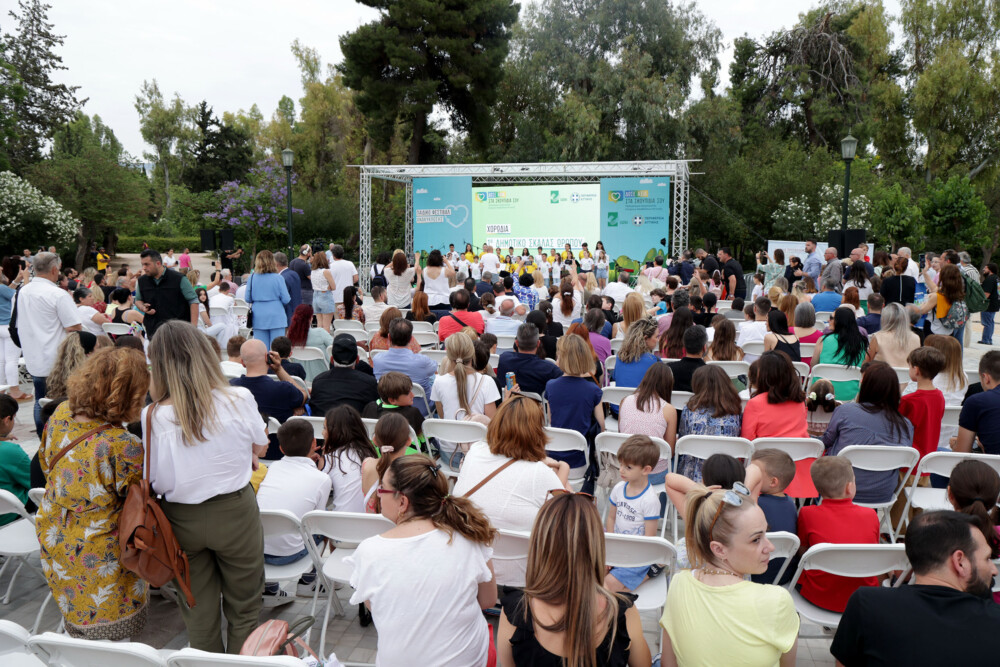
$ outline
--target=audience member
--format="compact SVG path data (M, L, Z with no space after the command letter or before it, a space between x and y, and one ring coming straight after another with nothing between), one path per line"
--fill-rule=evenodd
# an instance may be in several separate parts
M380 482L391 463L400 457L420 453L411 445L410 428L405 418L398 413L390 412L380 417L375 426L372 436L372 444L376 453L376 458L363 458L361 469L361 481L365 512L370 513L379 513L381 508L380 495L377 491L380 487Z
M335 319L359 321L363 324L366 323L365 314L362 308L363 302L358 287L354 285L349 285L343 289L343 302L335 304ZM433 323L436 319L427 319L426 317L422 320ZM413 315L415 311L411 311L408 315ZM419 318L410 318L416 321ZM416 309L416 302L413 307Z
M957 452L970 452L976 439L987 454L1000 454L1000 388L1000 351L990 350L979 361L979 376L983 391L967 398L960 413L958 434L952 443L952 448Z
M144 315L144 325L147 335L151 339L160 325L170 320L177 319L197 325L198 311L198 303L193 284L179 273L163 266L161 256L155 250L147 249L140 254L143 275L139 277L135 289L135 305ZM36 278L38 275L38 267L36 266Z
M663 439L672 449L676 442L678 426L678 412L671 402L673 383L672 373L667 365L656 362L644 375L635 392L622 400L618 420L618 429L620 433L651 436ZM669 459L660 459L654 465L649 474L650 483L660 485L670 465Z
M736 345L736 327L732 321L721 316L716 318L711 325L714 330L713 338L706 355L706 360L717 361L741 361L745 357L742 349Z
M391 270L385 274L387 284L387 302L390 306L402 309L410 307L412 297L412 285L416 276L420 274L421 269L419 264L420 252L414 252L415 263L410 267L404 251L397 249L393 254L390 264Z
M499 303L499 314L488 321L485 325L485 331L497 335L516 335L517 330L521 323L513 317L514 311L517 306L517 301L508 296L503 296L498 299Z
M989 262L984 268L983 273L984 279L982 285L987 301L987 307L980 314L983 331L981 339L977 343L991 346L996 312L1000 311L1000 296L998 292L997 263Z
M382 375L378 382L378 399L366 405L361 416L367 419L378 419L384 414L391 411L404 416L416 435L422 440L422 427L425 416L414 404L413 383L410 377L404 373L396 371L390 371Z
M910 447L913 442L913 424L899 413L900 398L899 383L895 371L883 362L870 362L864 367L856 402L844 403L836 408L825 432L821 438L826 448L826 456L836 455L848 445L884 445ZM889 501L898 483L898 471L872 471L858 470L857 475L857 501L865 503L880 503Z
M373 285L370 290L370 295L375 303L363 305L362 308L365 322L376 322L389 306L387 302L387 293L385 287L378 285Z
M558 366L547 361L538 356L539 338L538 331L534 324L526 323L520 325L517 331L516 347L514 351L504 352L500 357L497 373L498 382L503 382L508 373L514 373L518 387L523 391L530 392L542 395L546 388L546 383L550 380L561 376L563 372Z
M450 294L451 312L441 318L438 329L439 339L443 342L450 336L467 326L472 328L481 335L485 330L485 323L482 315L478 312L469 312L471 294L465 289L460 289Z
M358 273L354 263L344 259L344 248L338 244L331 244L329 257L329 269L333 279L330 287L335 305L344 305L346 301L344 289L358 285Z
M603 394L600 386L594 377L593 355L587 341L580 336L566 335L559 340L557 361L563 375L548 382L546 386L546 395L549 401L551 425L556 428L572 429L578 432L592 443L597 433L604 431ZM572 468L580 468L586 465L584 452L550 452L552 458L565 462Z
M388 350L390 346L389 335L389 328L392 320L403 317L402 313L398 308L390 306L383 312L379 318L379 329L369 340L369 351L382 350ZM419 354L422 348L420 344L411 336L410 341L406 348L415 354Z
M256 256L253 275L249 279L245 300L252 306L253 316L253 335L255 339L262 341L266 350L274 338L284 335L289 322L285 313L285 305L291 301L286 283L277 273L277 268L272 253L268 250L260 250Z
M921 347L912 351L907 358L910 380L916 383L916 390L901 397L899 408L899 413L913 424L913 439L912 446L920 452L921 459L928 454L938 450L941 429L945 408L944 394L934 385L933 380L945 367L945 356L933 347Z
M873 334L869 329L869 347L866 355L868 360L884 361L894 368L905 367L907 358L910 353L920 347L921 343L919 336L911 331L907 314L903 306L898 303L889 303L879 317L879 326ZM861 318L857 322L861 324Z
M377 458L377 453L371 442L361 417L355 409L348 405L339 405L329 410L325 415L323 432L324 442L323 452L324 460L323 470L330 476L332 488L332 511L365 513L365 497L362 488L362 470L365 460Z
M306 371L302 364L290 360L290 356L292 352L292 346L290 340L284 336L280 336L272 340L271 350L277 353L279 357L281 366L291 376L306 380ZM269 368L268 374L273 375L274 371Z
M312 425L303 419L289 419L278 430L277 437L283 458L270 463L266 474L257 491L257 503L260 510L279 510L291 513L299 520L309 511L325 510L331 490L331 477L318 469L313 457L316 453L316 442ZM267 535L264 539L264 564L279 566L292 564L308 557L308 551L301 534L284 533L279 535ZM264 607L273 607L294 601L294 597L282 590L277 582L267 582L264 591ZM297 594L312 596L316 585L316 571L312 571L302 574L297 583Z
M607 324L603 312L598 308L592 308L586 312L582 322L588 331L591 344L597 354L598 361L603 364L612 354L609 340L603 333Z
M427 357L413 352L409 347L412 340L413 326L411 322L401 318L395 318L389 325L389 335L390 349L374 357L373 362L374 375L376 380L389 371L398 371L408 376L413 382L424 388L425 396L430 397L437 365L434 361ZM421 400L416 406L422 415L427 417L427 405Z
M261 340L253 339L244 343L240 349L241 360L247 372L243 376L229 380L230 385L247 389L253 396L259 412L275 418L280 424L296 414L303 414L302 409L308 397L308 393L304 387L294 383L286 369L282 365L279 354L273 351L269 352ZM280 458L280 452L273 446L265 458L271 460ZM273 371L278 381L267 376Z
M335 337L332 348L331 368L317 376L313 381L309 403L312 414L324 414L332 407L346 403L361 412L367 404L377 399L377 382L373 375L357 369L358 357L356 339L349 333L340 333Z
M781 352L772 350L766 352L750 366L748 378L752 389L752 396L743 411L741 436L750 440L763 437L778 437L801 438L808 437L806 417L805 396L800 379L788 356ZM771 315L785 316L779 311L772 311Z
M688 392L692 391L693 374L705 365L704 358L707 352L707 334L705 328L695 325L689 327L685 330L683 338L684 352L684 357L679 360L668 364L674 376L674 390Z
M382 501L382 514L398 525L386 533L363 541L347 562L354 566L350 584L355 590L350 603L368 605L379 632L378 652L381 660L394 664L413 661L417 664L485 664L490 643L488 626L480 612L496 603L497 591L489 546L496 532L487 519L469 500L449 494L447 479L431 459L421 454L395 460L382 477L378 491ZM414 566L419 570L421 604L433 604L444 611L442 617L413 622ZM442 628L443 621L448 640L427 642L426 638ZM402 569L397 566L402 557L412 566Z
M832 328L831 332L823 336L816 344L811 362L813 366L818 363L843 365L845 368L861 366L867 354L869 343L864 334L859 330L855 316L850 310L837 308L834 312L831 322ZM837 400L853 400L858 390L858 380L846 380L844 381L833 381Z
M769 299L765 297L760 297L753 302L753 311L754 317L752 322L745 322L740 325L737 345L742 348L746 343L758 341L763 342L767 333L767 317L768 313L771 309L771 304ZM753 361L752 358L747 361Z
M694 393L681 413L678 428L678 437L689 435L700 435L734 437L739 437L741 430L742 408L739 396L727 373L718 366L708 365L697 369L691 377L691 386ZM689 456L680 456L677 473L697 482L701 481L703 459ZM675 381L675 390L679 390Z
M858 317L858 325L866 330L870 336L880 330L881 326L881 315L885 301L883 297L879 294L871 294L867 299L868 314Z
M61 398L67 396L69 380L72 374L83 365L87 357L93 353L99 339L87 331L77 331L71 333L59 343L51 370L46 382L46 392L50 398Z
M623 342L617 354L613 375L616 385L626 387L638 387L648 369L661 362L653 353L659 342L657 323L655 319L647 316L636 321L630 326Z
M799 361L801 357L800 343L796 334L789 329L787 317L783 311L776 309L771 309L767 316L767 332L764 338L764 347L766 351L774 351L784 353L792 361Z
M14 428L16 415L18 411L18 402L11 396L4 394L0 394L0 488L13 494L18 500L26 505L30 504L27 492L31 487L31 473L30 468L31 460L19 444L5 440ZM16 513L0 514L0 526L10 523L19 518Z
M603 586L605 556L604 539L599 514L586 496L566 493L549 500L540 511L531 534L525 590L512 590L501 599L502 612L497 635L498 664L520 667L563 662L569 665L625 665L645 667L651 664L649 650L642 632L641 620L631 598L613 593Z
M675 308L670 320L669 327L660 338L659 347L659 354L666 359L678 359L684 356L684 340L687 331L695 326L691 311L686 305Z
M751 458L751 465L759 468L761 481L760 492L756 502L766 517L768 532L782 531L797 534L797 508L795 502L784 492L796 475L796 465L791 456L782 450L764 448L755 450ZM774 583L780 585L789 581L793 574L792 567L787 568L782 582L774 581L785 560L784 558L771 558L766 573L752 575L751 580L757 583Z
M1000 638L995 630L1000 620L1000 607L987 597L997 570L991 559L994 554L975 518L952 511L936 511L921 514L909 526L905 543L906 555L916 577L910 584L892 588L876 586L861 588L852 595L842 616L830 650L839 663L846 665L936 665L943 664L966 665L991 664L1000 650Z

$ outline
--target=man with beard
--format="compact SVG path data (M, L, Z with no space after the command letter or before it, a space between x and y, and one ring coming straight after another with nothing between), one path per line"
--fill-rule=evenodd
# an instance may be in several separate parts
M990 597L992 579L998 572L990 559L992 550L983 531L993 532L992 526L981 526L977 517L953 511L924 512L909 524L906 536L906 554L916 576L914 584L896 588L866 587L858 589L850 598L832 643L831 652L839 665L850 667L857 665L978 665L995 664L1000 651L1000 607Z

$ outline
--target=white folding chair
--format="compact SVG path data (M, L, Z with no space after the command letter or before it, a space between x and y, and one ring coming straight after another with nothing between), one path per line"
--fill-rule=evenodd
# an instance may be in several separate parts
M752 355L759 356L763 354L765 350L763 341L749 341L744 343L741 347L745 355Z
M357 338L365 333L364 324L356 320L334 320L333 325L334 333L352 333Z
M896 372L897 378L900 384L906 384L910 382L909 371L909 367L893 367L893 370Z
M505 351L513 351L516 340L516 336L512 335L506 335L502 334L497 336L497 350L499 354Z
M29 489L28 494L29 500L34 503L39 508L45 493L45 487L36 487Z
M527 560L530 541L530 532L499 529L492 545L493 551L493 561L499 561ZM525 584L524 577L522 576L510 581L496 582L501 585L523 588Z
M680 411L686 408L688 402L693 395L693 392L678 391L676 390L671 392L671 405Z
M720 300L716 302L716 306L717 312L722 312L725 310L730 310L732 307L732 300Z
M976 384L981 382L978 370L965 369L964 371L967 379L967 383L970 385Z
M495 369L499 366L500 354L490 354L488 363L491 368Z
M792 559L797 553L800 546L800 540L796 534L784 531L775 531L766 533L768 539L774 547L774 551L770 555L771 559L785 558L785 561L776 574L774 579L771 583L778 586Z
M413 333L420 332L429 332L433 333L434 329L433 324L423 321L411 321Z
M616 365L616 356L610 356L605 360L604 364L606 373L610 376L612 375ZM554 363L558 363L556 359L549 359Z
M471 443L486 439L487 427L477 422L458 420L438 419L426 419L423 423L422 428L425 438L436 437L439 441L440 459L443 471L457 472L457 467L451 465L450 460L455 451L446 452L440 444L441 440L451 443L457 448L458 443Z
M276 418L272 417L268 417L267 430L268 434L276 434L281 425Z
M238 301L234 303L232 310L234 316L239 317L247 317L250 312L250 306L244 302L242 304Z
M440 364L443 360L447 358L447 352L444 350L422 349L420 354L429 358L437 364Z
M723 311L722 308L717 309L723 314L726 319L735 322L745 321L745 314L741 311L735 311L730 309Z
M889 512L908 481L910 474L920 459L919 451L912 447L861 445L854 445L843 448L837 455L848 459L855 469L880 472L898 470L904 472L889 501L879 503L863 503L855 501L855 504L875 509L880 517L880 522L895 541L899 531L893 533Z
M290 381L298 387L305 390L308 398L309 392L309 388L305 380L296 376L290 376ZM276 381L278 376L272 376Z
M809 365L807 363L793 360L793 366L797 373L804 388L806 387L810 371Z
M0 662L6 667L45 667L45 663L38 659L35 655L31 653L28 644L31 633L16 623L6 620L0 620Z
M963 460L978 460L988 465L1000 474L1000 456L981 454L938 451L927 454L919 463L911 484L902 490L907 501L895 533L894 538L898 538L903 526L909 523L909 513L911 507L925 511L944 509L952 509L947 497L946 489L942 489L918 486L920 477L927 472L949 478L954 467Z
M898 570L906 570L909 566L903 544L838 544L822 543L810 547L803 555L792 579L787 587L792 596L795 607L802 618L822 627L834 629L838 627L841 614L823 609L806 600L795 588L804 570L818 570L840 576L857 578L877 576ZM903 581L901 577L897 585Z
M368 354L369 359L373 361L375 357L389 350L371 350ZM359 356L362 351L359 349Z
M49 632L29 638L28 648L45 663L51 666L68 667L166 667L167 663L160 655L157 650L144 643L92 641Z
M815 321L817 325L817 328L824 328L819 326L821 324L825 325L833 317L834 313L830 311L820 311L815 313Z
M371 333L378 332L380 329L380 322L367 322L364 326L365 331Z
M709 361L707 365L713 365L721 367L732 380L742 375L747 376L749 372L749 368L750 364L744 361Z
M101 325L104 332L110 335L132 335L132 330L130 325L121 323L108 322Z
M811 358L815 350L816 343L808 343L800 342L800 351L802 358Z
M614 338L610 340L610 348L613 354L615 354L621 349L624 339L622 338Z
M12 564L17 564L14 570L2 601L4 605L8 604L18 574L25 564L44 579L44 575L40 569L35 567L33 560L40 556L40 546L35 527L34 517L28 514L22 502L9 491L0 488L0 514L16 514L19 518L12 522L0 527L0 555L7 558L0 570L0 580Z
M668 581L674 569L676 558L676 549L671 543L661 537L652 537L605 533L606 565L612 567L638 567L655 564L664 565L664 571L659 576L642 583L633 593L638 596L634 606L640 611L662 609L666 597Z
M292 351L289 358L292 362L302 363L307 372L306 380L311 383L319 373L317 366L321 367L325 370L329 365L330 356L326 356L322 349L315 347L293 347ZM321 362L318 364L311 362Z
M45 397L38 399L39 407L43 408L53 402L54 399L48 398L43 398Z
M633 387L616 386L603 387L602 403L606 403L610 405L620 406L621 402L628 396L633 394L637 389ZM614 432L618 431L618 419L609 414L605 419L605 426L606 430Z
M606 431L597 435L595 442L595 449L597 453L599 467L603 470L607 469L601 454L606 453L614 457L617 462L617 453L621 446L631 435L627 434ZM649 437L660 449L659 459L671 461L672 457L672 451L670 445L660 437ZM665 484L652 485L652 491L657 494L665 492ZM603 519L608 511L607 503L603 503L600 510Z
M304 514L301 522L306 535L320 534L337 542L355 545L369 538L383 533L396 525L379 514L365 514L346 512L317 511ZM328 598L321 632L320 653L326 656L325 645L326 634L331 607L335 607L338 615L343 615L344 611L335 591L333 583L349 584L354 567L344 561L355 553L355 549L339 545L323 563L322 574L325 581ZM310 616L315 616L319 587L317 587Z
M415 399L419 399L424 405L426 409L426 413L429 417L435 413L432 405L429 401L425 390L423 386L415 382L412 382L412 390Z
M220 307L209 307L208 309L209 317L212 319L226 317L229 313L228 309Z
M810 377L808 384L812 384L815 380L822 378L834 382L860 381L861 377L861 372L859 367L848 367L838 364L817 364L812 367ZM851 397L852 402L855 397Z
M413 331L413 338L422 347L429 347L433 349L437 349L440 342L437 334L432 331Z
M825 448L821 440L813 438L758 438L752 441L755 452L762 449L776 449L787 453L795 461L811 458L818 458L822 456Z
M296 535L303 540L308 556L290 564L282 565L264 564L265 581L278 583L297 582L301 576L307 573L314 568L317 575L317 592L321 585L329 585L323 580L322 573L323 559L310 534L306 533L300 520L291 512L287 510L266 510L259 510L264 538L272 536ZM305 641L309 641L307 632ZM315 599L318 594L313 594Z
M690 456L704 460L717 453L726 454L738 459L743 459L744 463L748 465L754 450L754 445L750 440L738 437L687 435L678 439L675 444L672 470L678 470L680 456L685 455ZM668 507L670 520L672 526L673 542L677 543L679 518L674 506L671 502ZM663 527L665 533L666 521Z
M946 406L945 409L942 421L942 425L947 426L953 426L957 427L959 424L959 417L961 412L962 406Z
M318 416L309 416L304 415L300 416L291 417L288 421L295 419L307 421L312 426L315 439L323 439L323 435L325 424L325 418Z
M569 478L570 485L575 491L579 491L583 484L585 475L590 465L589 453L589 447L586 440L582 434L575 430L550 427L544 427L549 440L545 447L547 451L565 453L578 451L583 453L585 461L584 466L570 469Z
M241 667L301 667L305 663L299 658L287 655L262 657L225 654L207 652L187 647L170 655L165 662L168 667Z

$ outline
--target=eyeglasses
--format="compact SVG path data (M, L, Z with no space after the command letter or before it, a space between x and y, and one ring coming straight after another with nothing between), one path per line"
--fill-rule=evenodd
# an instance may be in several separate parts
M720 516L724 504L728 504L735 507L741 507L745 498L749 496L749 491L745 485L740 482L736 482L731 489L724 492L723 498L717 509L713 519L710 525L709 534L710 540L714 538L714 528Z
M589 499L592 503L596 504L596 498L591 494L583 492L571 492L564 489L553 489L548 492L554 497L557 497L565 495L573 495L582 496Z
M394 495L399 493L399 491L394 489L389 489L377 488L376 493L380 495L385 495L390 494Z

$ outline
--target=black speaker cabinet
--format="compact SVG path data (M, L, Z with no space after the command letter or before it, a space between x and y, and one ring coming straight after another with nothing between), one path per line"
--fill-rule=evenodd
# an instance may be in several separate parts
M220 249L225 250L235 250L236 246L234 236L234 231L231 229L224 229L219 231L219 239Z
M212 251L216 250L215 230L207 229L200 229L201 245L201 250L204 252Z
M849 229L845 231L837 230L831 230L828 234L828 244L833 247L837 248L839 258L844 259L850 256L851 250L866 242L866 230L862 229Z

